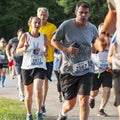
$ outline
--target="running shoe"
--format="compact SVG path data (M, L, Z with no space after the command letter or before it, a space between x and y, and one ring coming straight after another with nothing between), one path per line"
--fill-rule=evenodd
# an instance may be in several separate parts
M109 116L104 112L104 109L100 109L97 115L98 116L105 117Z
M43 120L42 115L42 113L38 112L36 114L36 120Z
M89 103L90 107L90 108L94 108L95 104L95 99L90 99Z
M23 102L24 102L24 98L25 100L24 95L21 95L20 97L20 101Z
M26 116L26 120L33 120L33 119L31 114Z
M67 120L67 116L63 116L60 112L58 119L56 120Z
M45 106L42 106L41 109L43 117L44 116L46 116L46 111Z

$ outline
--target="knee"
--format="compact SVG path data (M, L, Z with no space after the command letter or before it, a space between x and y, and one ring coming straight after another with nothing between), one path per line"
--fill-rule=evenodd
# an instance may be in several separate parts
M88 103L89 100L89 96L82 96L79 101L81 107L85 107L85 109L87 105L88 106L89 101Z
M32 100L32 95L30 94L26 94L25 97L26 100Z
M25 98L27 100L29 100L30 99L31 101L33 93L34 92L28 91L26 91Z
M105 87L104 89L103 87L103 94L110 94L110 88L109 87Z
M99 89L97 90L93 90L90 92L90 96L95 97L98 95L99 91Z
M67 111L72 110L75 105L72 103L73 104L68 103L70 104L65 104L63 105L66 110L67 108Z
M36 90L35 93L36 98L37 97L41 97L42 93L42 91L40 90Z
M110 96L110 88L104 88L102 97L105 98L109 98Z
M68 100L64 102L64 106L69 110L73 109L76 103L76 98L71 99L73 100Z

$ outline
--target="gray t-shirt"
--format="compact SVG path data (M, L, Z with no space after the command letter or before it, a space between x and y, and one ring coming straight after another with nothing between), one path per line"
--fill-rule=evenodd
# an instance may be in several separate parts
M8 43L9 46L11 46L9 47L13 49L14 56L13 56L16 63L19 63L21 66L22 62L23 56L22 54L16 54L15 52L19 41L17 37L13 37L15 38L10 39Z
M62 62L61 67L60 69L61 73L69 73L73 75L78 76L83 75L89 72L93 72L93 64L91 60L91 44L98 36L97 28L92 24L89 22L88 22L86 27L82 28L79 27L74 21L74 19L64 21L59 27L58 30L57 30L55 35L57 40L59 41L67 47L68 47L72 44L75 43L76 47L80 48L79 49L79 53L78 51L77 55L73 55L67 54L62 52Z

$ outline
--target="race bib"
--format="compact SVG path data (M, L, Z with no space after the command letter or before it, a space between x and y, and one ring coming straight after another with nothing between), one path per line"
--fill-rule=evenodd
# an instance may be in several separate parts
M99 68L99 69L103 69L104 70L108 68L109 68L109 64L105 61L100 61Z
M2 60L5 59L5 55L0 55L0 59Z
M32 55L31 58L31 65L39 65L43 64L42 60L42 56L40 55Z
M82 61L84 62L80 62L73 65L73 72L76 73L82 72L90 68L89 67L88 61Z

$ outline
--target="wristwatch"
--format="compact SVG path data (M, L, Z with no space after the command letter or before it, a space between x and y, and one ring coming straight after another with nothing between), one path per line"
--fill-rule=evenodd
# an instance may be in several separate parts
M110 37L110 34L107 32L101 32L101 34L103 34L107 36L108 37Z

